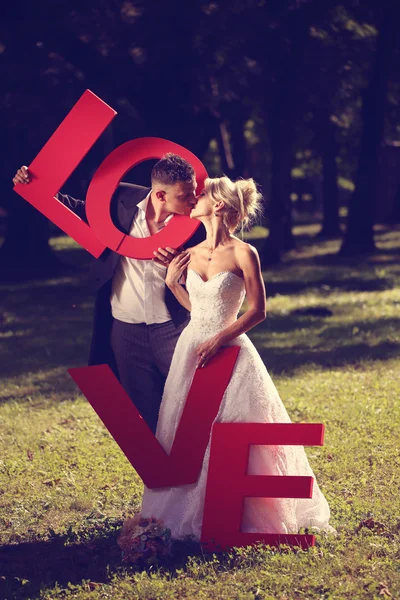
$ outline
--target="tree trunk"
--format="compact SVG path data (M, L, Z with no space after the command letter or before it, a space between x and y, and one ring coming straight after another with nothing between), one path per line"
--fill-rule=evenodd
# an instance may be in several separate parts
M395 17L398 8L391 5L389 0L388 1L377 41L376 58L370 84L365 93L362 110L362 118L363 128L361 138L361 147L355 185L357 185L350 200L347 227L340 253L346 255L353 255L373 252L375 248L374 235L373 229L375 208L377 199L377 177L379 148L383 137L385 106L388 86L389 66L394 43L397 24Z
M396 224L400 223L400 184L398 185L394 200L393 208L390 220L390 223L396 223Z
M278 69L276 85L277 91L269 117L269 130L271 149L271 178L270 199L268 215L270 232L265 244L261 251L261 262L266 265L279 263L283 252L293 249L295 245L294 237L292 233L291 195L291 172L293 165L293 150L295 133L296 109L296 93L300 80L300 65L302 50L308 34L308 24L302 20L301 11L298 12L299 21L289 23L289 31L291 46L290 51L285 48L284 39L277 55L282 57Z
M247 112L241 101L233 101L235 102L230 102L227 108L229 121L229 128L232 153L233 167L231 177L237 178L245 175L247 160L246 142L244 133L246 120L247 120Z
M322 135L319 136L319 143L323 165L323 219L322 228L318 236L322 238L335 238L341 235L339 211L339 198L337 182L338 173L336 160L337 152L337 148L335 132L335 127L330 118L330 115L326 113L323 125L320 129Z
M233 161L232 148L230 138L228 131L227 122L220 118L219 117L216 132L216 136L221 164L223 174L229 177L233 177L234 162Z
M269 235L261 252L261 260L264 266L279 263L283 252L294 248L294 238L292 233L291 202L290 196L291 190L291 171L293 164L292 148L293 144L293 132L286 129L284 115L274 113L270 128L271 153L271 185L270 190L271 200L268 213L269 225Z
M221 109L222 117L219 122L216 134L223 173L232 179L236 179L239 177L244 176L245 172L247 159L246 144L244 133L244 129L246 120L245 113L238 106L234 107L224 105Z
M54 273L61 263L51 249L49 245L49 223L46 218L12 190L12 178L17 168L21 166L21 160L28 160L20 157L21 147L28 156L40 137L39 129L43 124L43 120L39 119L31 124L19 122L13 128L12 135L3 120L4 139L8 137L7 156L1 165L4 178L4 185L1 190L7 214L5 238L0 250L0 278L6 280L19 279L42 274L46 271ZM39 50L34 51L30 40L10 35L7 39L6 52L6 59L10 59L17 67L23 64L25 69L35 68L40 72L43 58ZM28 104L32 91L32 85L39 86L38 81L32 83L32 78L27 77L24 87ZM26 118L30 111L25 111L20 118Z

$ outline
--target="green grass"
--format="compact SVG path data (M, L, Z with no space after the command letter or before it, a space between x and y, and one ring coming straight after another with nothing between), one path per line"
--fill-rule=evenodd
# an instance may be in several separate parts
M317 231L311 225L296 228L299 246L278 269L264 271L268 298L268 319L251 334L294 422L323 422L326 427L325 447L307 449L309 460L332 511L332 524L338 529L338 536L317 535L317 546L306 552L287 549L273 550L263 547L239 549L220 555L203 555L196 545L177 544L169 563L146 569L122 564L115 540L124 517L139 508L142 482L66 372L69 367L85 365L91 327L92 297L87 277L87 255L66 238L55 238L52 242L61 257L77 269L58 279L0 284L0 377L0 591L0 598L15 598L206 599L376 599L400 597L399 540L400 524L399 475L400 287L400 230L377 230L380 252L362 261L338 259L334 254L339 241L315 243L309 235Z

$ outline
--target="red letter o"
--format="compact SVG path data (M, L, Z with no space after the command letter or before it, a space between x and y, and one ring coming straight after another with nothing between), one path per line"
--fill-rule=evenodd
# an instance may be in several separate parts
M192 153L180 145L164 139L148 137L136 139L125 143L114 150L103 162L94 175L88 190L86 200L86 212L89 223L95 234L107 247L122 255L132 258L143 259L153 259L153 251L160 247L178 247L182 245L193 235L200 223L185 216L176 215L165 228L158 233L146 238L136 239L126 234L115 227L110 216L110 204L112 196L120 181L130 168L148 159L161 158L166 152L173 152L183 157L194 167L199 191L204 187L204 181L208 176L206 169L200 160Z

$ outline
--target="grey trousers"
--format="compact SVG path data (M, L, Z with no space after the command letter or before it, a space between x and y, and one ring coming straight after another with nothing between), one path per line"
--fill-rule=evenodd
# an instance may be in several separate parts
M179 337L187 322L176 328L172 320L164 323L148 325L144 324L130 324L113 319L111 334L111 345L115 358L120 382L153 432L155 432L165 382L170 366L175 347Z

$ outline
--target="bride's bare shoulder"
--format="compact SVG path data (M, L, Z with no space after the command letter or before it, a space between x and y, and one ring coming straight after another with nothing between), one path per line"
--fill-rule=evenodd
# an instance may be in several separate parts
M255 247L248 243L238 238L234 237L232 241L233 241L234 249L236 253L239 253L244 256L258 255L257 249Z
M234 247L235 259L236 263L240 269L244 272L254 272L260 270L260 261L257 249L250 244L241 240L237 239L237 243L235 243Z

